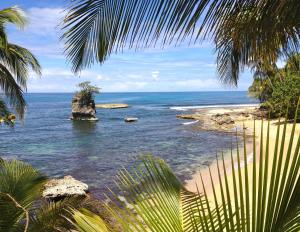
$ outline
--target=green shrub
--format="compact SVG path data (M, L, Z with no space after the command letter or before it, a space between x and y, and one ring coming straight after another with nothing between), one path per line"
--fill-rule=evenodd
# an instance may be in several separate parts
M262 105L265 106L269 109L270 115L272 117L278 117L285 116L287 110L288 108L288 113L287 115L288 119L293 119L296 111L297 104L300 94L300 76L288 74L283 78L276 78L274 82L273 83L273 88L272 93L269 97L267 101Z
M83 82L77 85L81 89L76 93L81 95L81 100L83 105L88 104L92 101L94 100L94 94L96 94L100 93L100 88L96 86L91 85L91 82L89 81L85 81L87 82Z

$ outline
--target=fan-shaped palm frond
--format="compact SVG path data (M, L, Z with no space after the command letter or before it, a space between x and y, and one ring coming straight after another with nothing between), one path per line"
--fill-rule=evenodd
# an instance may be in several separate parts
M154 0L150 2L145 0L97 0L93 1L87 0L81 1L75 0L66 17L63 37L65 41L67 56L76 72L88 67L95 62L104 62L111 53L121 51L125 48L144 48L152 46L163 46L180 43L187 39L195 43L200 42L202 38L213 39L216 46L218 69L221 80L234 84L238 81L240 71L251 62L260 60L266 63L274 63L279 56L297 51L299 47L299 31L300 19L299 15L300 3L296 0L287 1L271 0L245 0L241 1L223 0L218 1L212 0Z
M96 231L107 232L111 231L104 221L100 217L95 214L94 214L87 210L84 209L80 211L76 210L72 210L74 220L73 224L78 231L82 232L93 231L98 232Z
M40 191L45 179L43 176L29 165L19 161L9 161L3 160L0 164L0 210L1 214L0 221L0 231L17 231L18 227L27 228L29 221L29 212L30 208L35 200L40 196Z
M39 208L31 212L31 216L29 226L29 231L35 232L39 232L41 231L45 232L64 231L68 231L75 228L70 222L67 218L70 214L69 212L71 208L78 210L82 208L95 209L97 204L98 203L94 200L84 196L73 196L57 201L42 201Z
M108 208L112 215L121 226L121 231L216 231L222 231L224 224L224 216L217 206L213 208L206 195L201 193L194 193L187 191L170 169L162 160L149 156L143 160L143 163L134 168L130 174L127 170L122 170L117 177L116 183L126 198L119 197L112 192L108 198L112 203ZM105 222L89 212L83 211L84 212L74 211L74 219L80 231L84 232L95 231L111 231L110 227L105 226ZM117 207L124 204L124 208Z
M212 231L262 231L271 232L298 231L300 227L300 201L299 197L300 189L300 135L296 129L297 112L294 123L290 125L286 122L277 124L277 132L274 147L270 145L270 121L265 126L261 122L260 137L260 145L258 150L256 139L256 127L254 123L253 146L253 165L248 165L248 154L246 148L246 136L244 132L244 145L242 151L237 144L236 153L236 159L233 158L233 148L231 154L231 163L230 170L226 169L223 154L218 166L217 176L219 184L215 186L211 173L212 194L208 195L205 186L203 185L203 192L193 193L186 191L182 185L163 161L149 157L145 158L142 165L135 167L131 173L124 170L119 173L116 183L124 195L126 207L116 210L108 206L114 216L122 226L123 231ZM75 211L74 215L81 220L75 220L78 226L83 232L98 231L104 231L98 228L104 227L104 222L88 213L86 217L82 213ZM114 203L121 198L112 193ZM287 127L291 127L290 134L287 134Z
M0 86L4 93L8 98L10 102L11 105L14 106L19 115L23 115L25 110L26 104L26 102L23 95L23 91L22 89L15 80L13 75L12 74L5 66L0 63Z
M38 61L32 53L27 49L14 44L9 43L5 30L6 23L12 23L16 25L21 28L25 27L26 22L26 18L24 12L20 9L16 7L0 10L0 77L0 82L2 89L12 105L16 110L20 117L22 118L24 114L26 105L25 101L23 97L23 93L26 89L26 84L27 80L30 70L33 70L37 75L41 76L41 68Z

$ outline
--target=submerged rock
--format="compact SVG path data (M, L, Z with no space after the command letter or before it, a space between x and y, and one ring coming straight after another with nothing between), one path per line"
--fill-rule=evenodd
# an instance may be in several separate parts
M63 198L69 196L84 196L87 194L88 190L88 185L82 182L75 179L71 176L65 176L64 178L60 179L54 179L50 180L44 185L44 189L42 193L42 195L44 198L53 200Z
M76 94L75 95L72 100L72 115L71 119L74 120L85 120L96 121L99 119L97 118L96 117L96 111L95 104L94 100L86 100L84 96L80 92Z

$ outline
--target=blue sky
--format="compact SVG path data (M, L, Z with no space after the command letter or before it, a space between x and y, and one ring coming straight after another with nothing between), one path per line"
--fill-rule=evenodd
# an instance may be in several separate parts
M121 53L112 55L103 65L96 64L91 68L83 71L79 77L73 74L63 54L63 44L58 40L61 33L59 25L65 13L64 10L70 0L6 0L0 2L1 8L17 5L23 8L28 16L30 23L24 31L19 31L10 26L8 30L10 41L23 46L29 49L38 57L43 69L43 74L41 78L31 75L28 84L28 92L72 92L76 89L76 85L83 81L90 81L94 84L102 88L102 92L136 92L183 91L211 91L234 90L246 90L252 81L251 74L248 72L242 74L238 88L234 88L222 85L217 78L214 50L212 44L207 42L191 46L183 45L179 47L170 47L163 50L157 48L153 48L138 52L128 51Z

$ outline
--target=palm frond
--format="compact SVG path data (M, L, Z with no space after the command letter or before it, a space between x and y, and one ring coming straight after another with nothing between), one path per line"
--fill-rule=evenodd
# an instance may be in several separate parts
M97 204L95 200L86 197L78 196L73 196L57 201L42 201L39 208L33 211L30 219L29 230L33 232L38 232L42 231L45 232L62 231L74 229L76 228L73 225L67 218L70 214L70 209L74 210L78 210L82 208L94 209Z
M143 161L143 163L134 168L131 173L125 170L120 171L116 183L125 197L125 206L120 209L119 204L124 205L124 201L112 192L108 197L112 205L106 206L111 214L120 225L123 231L216 231L220 231L224 226L223 214L218 209L211 209L206 194L194 193L187 191L170 169L162 160L148 156ZM88 214L87 219L81 212L73 211L74 215L81 220L76 220L77 228L88 228L81 231L103 231L96 229L103 226L103 221L99 220L95 217ZM95 230L88 230L91 226ZM218 216L219 220L215 220Z
M29 165L19 161L9 161L3 160L0 164L0 210L1 214L0 221L0 231L14 231L19 228L28 226L28 213L33 203L40 195L40 191L45 179L42 175ZM23 220L27 221L26 223L22 224Z
M27 19L24 11L20 8L16 6L12 7L0 10L0 23L2 27L4 25L2 24L11 23L17 26L22 29L23 28L25 27L27 23Z
M17 45L13 44L7 44L7 45L6 49L0 49L0 62L7 67L7 68L13 75L18 83L22 88L24 90L26 90L26 85L30 70L34 71L38 76L41 76L41 67L36 57L27 49Z
M26 102L23 95L23 91L16 81L15 81L14 77L10 71L3 65L0 62L0 86L9 100L11 105L16 108L17 113L20 115L21 119L24 115L26 107Z
M8 97L9 101L13 107L15 107L16 111L22 120L24 115L26 104L23 95L23 91L26 91L27 86L26 85L28 77L30 70L33 70L39 77L41 74L41 68L39 63L35 56L27 49L17 45L9 43L5 29L6 23L11 23L23 29L27 22L25 14L20 8L16 7L13 7L1 10L0 11L0 85L4 94Z
M80 211L76 210L72 210L73 216L75 222L73 223L76 229L80 232L89 232L93 231L96 232L100 231L103 232L107 232L111 231L103 220L98 216L85 209L84 209Z
M145 0L106 0L84 1L74 0L64 21L64 33L62 37L65 41L67 57L73 65L73 69L76 73L96 62L103 63L111 53L118 52L126 48L140 49L155 46L166 46L179 44L187 40L197 44L204 38L214 40L218 59L219 76L224 82L236 85L241 71L253 61L262 61L268 64L275 63L280 56L286 56L299 50L299 15L300 3L296 0L287 1L273 0L248 0L240 1L224 0L220 1L210 0L154 0L150 3Z
M87 0L81 1L75 0L69 10L69 12L64 21L65 23L64 29L67 31L63 34L63 39L65 40L67 56L72 63L74 72L78 72L83 68L88 67L96 61L101 63L113 52L121 51L124 47L135 48L154 46L161 39L162 44L168 44L175 40L179 41L188 35L192 35L197 22L203 9L209 1L202 1L196 0L190 1L154 0L150 2L143 0L127 0L123 1L111 0L101 0L91 1Z

